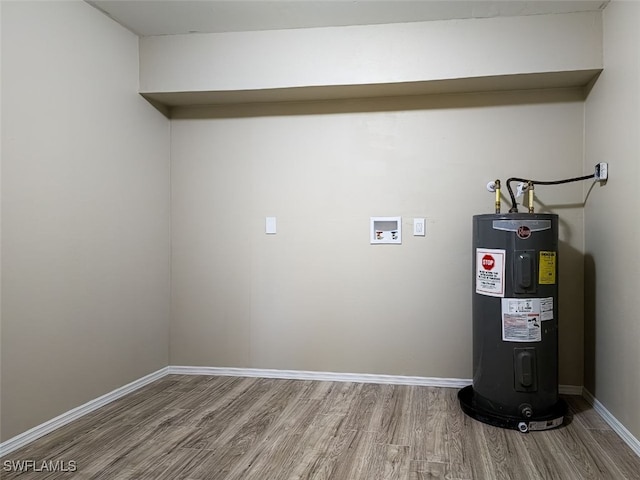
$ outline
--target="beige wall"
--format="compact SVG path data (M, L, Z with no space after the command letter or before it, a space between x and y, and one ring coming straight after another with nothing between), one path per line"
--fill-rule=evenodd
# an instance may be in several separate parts
M585 171L590 171L594 164L606 160L610 167L610 180L606 186L594 188L585 209L586 264L586 306L587 310L585 351L586 355L585 386L636 438L640 438L640 313L640 258L636 252L640 243L640 227L637 220L640 205L637 188L640 183L640 3L614 0L604 11L604 57L605 69L586 101L585 152Z
M176 111L172 124L172 312L170 362L175 365L271 368L463 378L471 378L471 216L492 211L493 199L484 187L489 180L513 175L560 179L582 173L583 103L580 91L564 91L428 96L353 101L184 109ZM561 335L561 384L582 385L583 190L579 183L559 188L538 188L539 199L561 215L562 260ZM369 245L369 217L402 215L403 219L403 245ZM413 217L427 217L427 237L411 236ZM271 236L264 233L265 216L277 216L278 234Z
M211 34L155 36L140 38L140 84L142 92L228 91L301 87L380 84L565 71L600 68L602 55L600 12L423 22L398 24Z
M323 370L470 378L471 374L470 281L470 216L491 211L491 198L484 188L489 179L519 175L543 178L563 178L581 173L583 154L583 98L577 90L549 92L448 95L307 103L241 105L211 108L177 108L172 124L172 315L170 360L172 364ZM597 69L602 63L600 13L594 13L338 28L141 38L141 89L148 92L231 91L420 81ZM583 384L583 191L580 183L558 188L539 188L540 200L562 217L561 383ZM371 247L368 242L370 215L402 215L409 231L414 217L427 217L429 233L425 239L406 235L402 247ZM274 237L264 236L264 216L276 215L281 231Z
M2 277L1 440L5 440L103 394L167 365L168 357L169 275L169 121L138 96L138 38L84 2L2 2Z

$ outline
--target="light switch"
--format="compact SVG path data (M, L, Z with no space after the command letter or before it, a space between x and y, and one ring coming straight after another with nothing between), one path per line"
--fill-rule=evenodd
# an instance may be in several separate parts
M266 217L266 228L265 233L268 234L276 234L276 217Z
M425 219L423 218L414 218L414 228L413 235L416 236L425 236Z

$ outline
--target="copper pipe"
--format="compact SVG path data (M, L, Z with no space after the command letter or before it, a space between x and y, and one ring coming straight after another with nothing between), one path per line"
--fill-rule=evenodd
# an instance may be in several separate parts
M495 181L495 213L499 215L501 208L501 199L500 180L498 179L496 180Z
M528 204L529 209L529 213L534 213L534 185L532 181L529 181L527 187L528 191L529 205Z

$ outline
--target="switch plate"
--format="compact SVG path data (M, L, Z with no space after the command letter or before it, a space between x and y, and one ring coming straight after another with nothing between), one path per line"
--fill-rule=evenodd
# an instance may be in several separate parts
M414 218L413 233L414 236L425 236L425 219L423 218Z
M276 217L266 217L265 228L265 233L268 234L276 234Z

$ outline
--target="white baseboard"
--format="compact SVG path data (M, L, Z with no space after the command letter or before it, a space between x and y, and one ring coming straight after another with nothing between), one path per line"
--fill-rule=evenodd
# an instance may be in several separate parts
M634 453L640 457L640 440L635 437L622 423L605 408L603 404L594 397L592 393L585 388L584 391L583 396L587 402L593 406L593 408L605 421L629 446L634 452Z
M471 380L467 379L428 377L373 374L363 374L347 373L270 369L238 368L203 367L191 366L168 366L169 374L204 375L250 377L308 380L345 382L425 386L461 388L471 384Z
M134 381L64 413L48 421L30 429L0 444L0 458L47 434L105 405L154 381L167 375L168 371L168 366Z
M288 370L245 368L232 368L185 366L168 366L169 374L253 377L310 380L367 383L426 386L457 388L462 388L472 384L472 379L410 376L371 374L365 374ZM584 387L572 385L559 385L559 393L569 395L582 395Z

